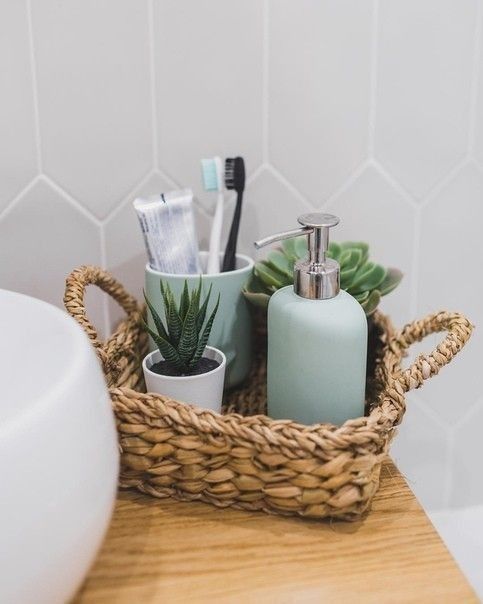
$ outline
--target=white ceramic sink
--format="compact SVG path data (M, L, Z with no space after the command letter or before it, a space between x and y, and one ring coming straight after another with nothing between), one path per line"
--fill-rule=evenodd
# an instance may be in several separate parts
M16 293L0 289L0 603L5 604L54 604L69 601L83 579L101 543L111 515L115 498L118 469L118 451L115 427L105 384L95 353L82 329L64 312L44 302Z

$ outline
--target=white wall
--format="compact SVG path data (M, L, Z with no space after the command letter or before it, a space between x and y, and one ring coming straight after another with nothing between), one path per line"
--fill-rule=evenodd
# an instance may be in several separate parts
M197 193L199 228L205 241L213 200L201 191L199 160L202 156L243 154L249 170L241 247L249 251L254 238L295 224L296 215L311 208L327 208L343 218L337 237L366 239L378 261L404 269L404 285L382 305L398 325L439 308L462 310L476 323L482 322L483 116L482 5L476 0L134 0L46 0L38 1L2 0L0 10L0 286L25 292L61 305L64 277L82 262L105 265L139 294L145 253L131 203L135 195L191 185ZM478 331L461 357L409 401L408 414L391 451L425 506L434 509L483 502L483 481L480 469L483 447L479 429L483 421L483 338ZM104 331L119 312L94 293L90 297L91 316Z

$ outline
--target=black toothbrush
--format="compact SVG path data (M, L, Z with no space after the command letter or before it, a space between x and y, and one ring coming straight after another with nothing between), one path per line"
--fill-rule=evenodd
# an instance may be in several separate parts
M223 259L222 272L235 270L236 266L236 258L237 242L241 216L243 194L245 186L245 165L242 157L228 158L225 161L225 185L228 190L235 190L237 193L237 198L236 205Z

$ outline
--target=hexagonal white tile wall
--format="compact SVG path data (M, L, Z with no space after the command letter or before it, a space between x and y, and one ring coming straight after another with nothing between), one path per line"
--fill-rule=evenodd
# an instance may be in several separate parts
M469 111L476 9L476 0L404 0L385 0L380 2L377 99L376 106L376 157L416 196L421 197L454 166L465 153L468 133Z
M155 51L159 156L160 167L183 186L191 186L201 201L206 199L201 182L200 159L204 157L243 155L247 160L247 169L249 173L256 169L262 156L262 3L258 0L209 0L202 2L179 0L175 2L155 2L154 10Z
M333 191L337 189L364 158L367 152L368 132L372 3L365 0L350 0L345 2L304 0L293 2L289 0L276 0L270 3L269 22L269 156L272 163L315 205L320 205Z
M0 211L7 206L11 198L27 185L36 172L36 151L33 94L26 3L9 0L0 4L0 72L0 96L1 100L0 123L0 201Z
M468 413L454 429L454 441L452 465L452 478L451 505L457 507L480 504L483 500L483 482L480 468L483 457L483 440L481 436L481 428L483 421L483 399L479 399L478 403L474 405Z
M474 109L476 114L475 117L474 132L470 132L470 136L475 140L475 155L480 165L483 169L483 55L483 9L480 15L479 41L478 39L480 53L476 58L478 68L477 77L477 83L475 105Z
M483 310L479 277L482 265L481 221L474 218L480 216L483 197L483 175L473 165L467 165L440 193L423 208L419 262L419 315L442 309L462 311L476 324L483 324ZM452 363L447 375L443 370L437 380L432 380L424 387L424 397L434 410L451 423L461 417L483 391L482 359L483 355L483 335L476 329L468 345Z
M63 299L66 276L75 268L83 264L99 265L101 261L100 240L99 228L88 218L41 178L0 220L0 281L1 287L34 296L61 307ZM104 325L104 318L100 295L90 292L88 309L91 320L102 332Z
M448 431L424 411L424 406L413 393L407 397L407 409L402 423L391 446L391 455L398 467L405 477L409 485L426 509L439 509L447 506L447 481L449 465L448 460Z
M405 276L397 290L382 301L381 308L391 316L395 325L401 326L410 319L410 296L413 283L412 274L412 266L414 247L414 230L415 222L414 209L394 188L377 168L369 166L352 184L326 207L327 210L336 214L341 218L341 222L333 231L332 236L333 240L363 240L370 243L371 259L386 266L396 267L403 271Z
M149 170L152 164L151 95L149 75L149 51L147 10L146 3L88 0L74 5L53 0L46 0L41 3L32 2L35 53L37 58L39 107L43 162L46 173L99 217L105 216Z

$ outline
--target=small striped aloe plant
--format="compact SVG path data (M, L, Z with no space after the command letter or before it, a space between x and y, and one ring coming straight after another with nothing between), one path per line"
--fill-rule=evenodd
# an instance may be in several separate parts
M204 352L219 305L220 295L211 314L205 324L207 311L212 289L211 285L206 297L201 304L202 281L201 276L198 287L189 292L186 279L178 307L169 285L160 280L160 289L164 304L165 324L161 319L153 305L144 293L145 300L151 314L156 330L155 332L144 322L144 327L154 340L164 360L176 370L181 375L188 374L194 369Z

